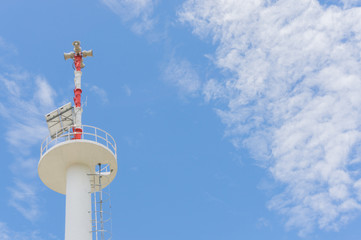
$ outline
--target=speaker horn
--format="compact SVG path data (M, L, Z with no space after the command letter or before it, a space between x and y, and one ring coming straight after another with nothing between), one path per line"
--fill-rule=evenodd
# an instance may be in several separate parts
M70 52L68 53L64 53L64 58L65 60L69 59L73 59L74 57L74 52Z
M71 44L74 46L74 52L78 53L81 52L80 41L75 41Z
M93 50L85 51L86 50L82 51L82 56L85 57L92 57L93 55Z

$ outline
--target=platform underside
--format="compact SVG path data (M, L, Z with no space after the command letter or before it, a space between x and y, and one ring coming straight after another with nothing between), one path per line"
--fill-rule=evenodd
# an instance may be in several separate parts
M106 147L96 142L87 140L74 140L60 143L48 150L39 161L38 168L39 177L47 187L59 193L66 194L66 171L70 165L77 164L83 164L89 167L90 171L90 174L95 174L95 168L99 163L103 164L110 164L111 173L104 178L103 187L107 186L114 178L117 172L117 160L115 155Z

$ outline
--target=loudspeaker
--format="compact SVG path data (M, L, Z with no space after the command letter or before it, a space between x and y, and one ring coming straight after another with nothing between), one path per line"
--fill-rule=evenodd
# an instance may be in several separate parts
M69 59L73 59L74 57L74 52L70 52L68 53L64 53L64 58L65 60Z
M93 50L85 51L86 50L82 51L82 56L85 57L91 56L92 58L93 54Z
M74 46L74 51L77 53L81 52L80 41L75 41L71 44Z

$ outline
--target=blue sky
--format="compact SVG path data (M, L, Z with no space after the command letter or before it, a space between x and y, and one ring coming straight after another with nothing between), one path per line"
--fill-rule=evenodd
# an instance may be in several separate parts
M70 61L64 62L63 53L71 51L73 40L80 40L84 50L93 49L95 57L85 59L82 81L83 97L87 102L83 115L83 123L104 129L115 138L118 148L118 175L111 185L113 226L113 239L141 240L184 239L230 240L237 239L358 239L361 234L361 171L361 108L361 26L361 0L328 1L294 0L177 0L171 1L157 0L33 1L14 0L0 2L0 97L2 172L0 207L0 240L39 240L64 238L65 197L48 189L36 175L41 141L48 135L44 115L73 99L73 72Z

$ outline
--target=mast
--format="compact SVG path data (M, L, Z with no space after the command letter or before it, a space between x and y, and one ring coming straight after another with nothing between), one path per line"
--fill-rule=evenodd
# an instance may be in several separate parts
M93 52L92 50L86 51L82 51L79 41L75 41L71 44L74 46L74 52L64 53L64 58L65 60L69 59L73 59L75 68L74 75L75 75L74 80L75 85L74 92L74 106L75 120L73 129L74 135L74 139L81 139L82 131L82 117L81 96L82 92L81 87L81 76L82 74L81 69L84 68L85 64L83 62L83 58L90 56L93 56Z
M43 183L51 189L59 193L66 195L65 214L65 240L92 240L94 235L96 240L99 238L96 234L101 233L101 238L104 238L103 207L101 204L99 212L95 206L94 213L101 212L98 216L94 215L96 223L99 215L101 225L100 229L95 225L95 234L92 225L92 215L91 194L101 190L112 182L116 175L117 169L117 152L116 143L113 137L102 129L91 126L82 125L81 86L81 69L84 67L83 58L94 55L92 51L82 51L80 45L80 41L73 41L74 52L64 53L65 60L69 59L73 59L74 63L74 81L75 85L74 92L74 109L70 102L55 110L45 115L50 135L42 141L40 152L40 158L38 166L38 174ZM99 182L95 181L92 185L92 176L99 176ZM105 165L109 167L103 171L96 168ZM104 201L103 195L99 196L102 205ZM94 194L94 202L96 203L96 197ZM102 185L97 188L97 184Z

